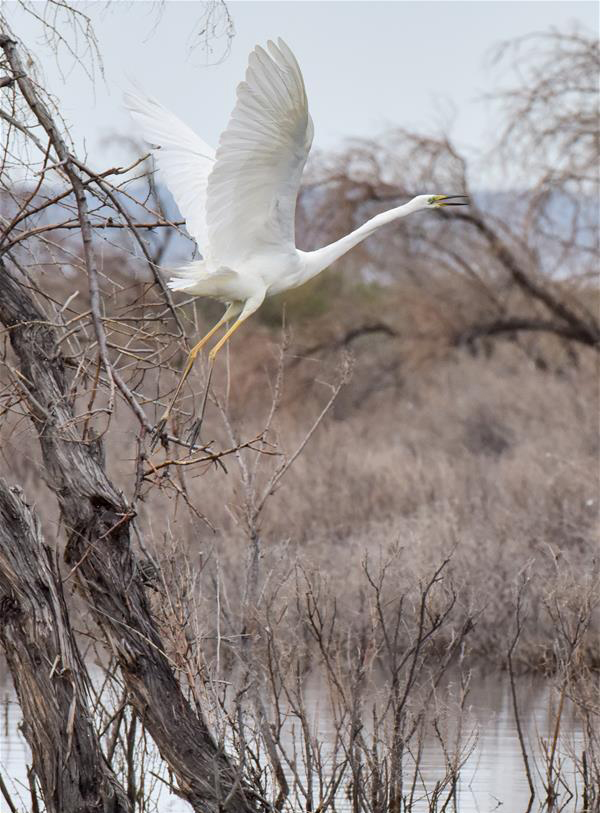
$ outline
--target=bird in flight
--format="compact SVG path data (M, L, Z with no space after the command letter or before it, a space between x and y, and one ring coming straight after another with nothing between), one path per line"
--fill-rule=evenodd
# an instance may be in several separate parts
M232 322L208 354L209 366L208 379L200 415L193 425L189 443L192 447L200 429L214 363L219 350L267 297L298 286L311 279L382 226L419 210L466 204L465 195L421 194L403 205L378 214L346 236L318 250L305 252L295 246L295 207L302 174L312 143L314 131L301 70L290 48L279 38L276 44L270 40L265 49L257 45L250 55L245 80L238 85L236 103L227 126L221 135L216 152L179 119L156 100L130 92L125 94L125 103L147 142L153 147L156 164L186 222L187 230L197 243L202 259L171 271L170 289L192 295L216 298L227 306L223 316L191 350L179 383L155 431L155 440L161 435L174 404L198 354L220 328Z

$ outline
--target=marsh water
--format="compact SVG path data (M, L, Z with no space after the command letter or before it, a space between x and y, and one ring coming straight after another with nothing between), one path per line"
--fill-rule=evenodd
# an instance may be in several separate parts
M469 691L463 723L463 734L472 749L461 771L455 802L445 809L465 813L483 813L500 810L510 813L525 813L530 797L513 712L510 685L504 674L474 676ZM30 757L26 743L19 729L20 710L8 676L0 673L0 772L14 800L23 799L21 810L28 810L27 769ZM533 774L539 779L546 771L541 743L552 739L559 694L551 682L521 677L517 683L520 710L528 751L533 760ZM567 708L561 719L561 732L556 755L561 764L561 772L572 791L577 786L573 754L581 754L582 736L578 720L572 709ZM421 766L422 784L431 791L445 772L445 756L433 734L424 744ZM333 732L332 720L323 711L327 706L326 695L315 686L305 696L313 707L315 728L326 743ZM159 813L189 813L189 806L157 785L156 800ZM577 797L570 799L564 794L559 808L567 813L576 813L579 807ZM422 786L421 793L423 799L415 810L428 810L428 805ZM336 808L341 812L346 808L342 798ZM0 812L6 809L4 801L0 796ZM448 710L454 707L449 692ZM539 797L531 810L538 810Z

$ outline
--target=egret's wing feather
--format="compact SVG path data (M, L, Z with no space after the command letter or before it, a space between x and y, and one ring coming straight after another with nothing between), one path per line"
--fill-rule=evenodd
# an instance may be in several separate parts
M145 140L156 147L153 152L160 173L186 222L187 230L199 245L200 250L206 252L208 245L206 218L206 199L207 181L215 161L215 151L200 138L176 116L154 99L129 92L124 95L125 103L135 121L140 127Z
M312 143L313 131L302 74L294 55L281 39L277 44L268 42L267 51L257 46L250 56L245 81L238 86L236 104L227 127L221 136L214 167L208 179L207 218L211 258L235 269L236 264L262 249L270 247L294 250L294 224L296 200L302 172Z

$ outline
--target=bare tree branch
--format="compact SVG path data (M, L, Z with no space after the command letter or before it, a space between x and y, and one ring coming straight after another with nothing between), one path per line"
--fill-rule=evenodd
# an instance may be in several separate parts
M117 660L137 711L178 780L180 792L199 813L220 811L225 798L231 794L228 810L244 813L257 810L254 803L247 798L234 766L212 737L205 721L190 708L174 675L149 608L136 560L130 546L129 529L134 513L107 477L91 447L78 437L67 397L68 387L54 332L23 290L0 264L0 319L10 330L11 343L20 363L29 408L38 430L49 485L56 493L69 535L64 558L75 570L78 582L99 627L103 630ZM177 738L171 736L174 720L177 726Z

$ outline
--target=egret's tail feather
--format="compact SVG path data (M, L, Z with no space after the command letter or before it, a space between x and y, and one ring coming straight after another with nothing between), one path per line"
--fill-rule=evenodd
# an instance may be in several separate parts
M216 298L222 301L244 301L247 297L240 287L240 277L236 272L226 268L211 269L203 263L193 263L188 266L167 269L172 275L166 284L172 291L187 291L195 295L206 296Z
M210 273L208 269L204 268L201 264L193 264L169 269L169 271L173 276L173 278L185 279L196 278L200 278L204 275Z
M169 269L171 276L167 283L167 287L173 290L185 290L194 287L199 281L207 276L209 272L199 263L192 264Z
M168 288L175 291L180 290L185 290L193 287L197 284L197 280L192 278L181 278L171 277L166 283Z

